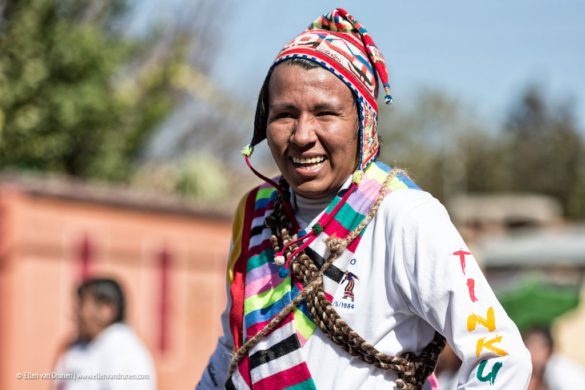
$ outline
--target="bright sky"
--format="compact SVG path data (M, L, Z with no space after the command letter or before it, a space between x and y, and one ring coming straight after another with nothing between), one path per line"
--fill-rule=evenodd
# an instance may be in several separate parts
M504 117L509 106L529 83L540 85L552 100L573 99L581 130L585 132L585 0L525 0L491 1L447 0L443 1L401 0L319 1L304 0L286 1L269 0L239 1L232 1L234 9L225 20L218 20L216 28L224 35L212 76L223 89L247 104L253 102L268 68L280 48L319 15L337 6L345 8L368 29L388 62L395 104L408 104L421 87L437 88L466 104L495 126ZM183 0L174 0L170 3L180 4ZM150 0L153 4L163 0Z

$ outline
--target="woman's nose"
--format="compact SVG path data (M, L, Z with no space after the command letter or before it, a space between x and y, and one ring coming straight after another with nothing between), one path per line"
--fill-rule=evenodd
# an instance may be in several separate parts
M291 138L292 142L299 146L303 146L316 142L316 137L315 124L311 117L307 115L301 115L297 120L294 127Z

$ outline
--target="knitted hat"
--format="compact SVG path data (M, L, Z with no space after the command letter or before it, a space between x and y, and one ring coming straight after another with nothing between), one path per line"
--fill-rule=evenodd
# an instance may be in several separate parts
M360 122L359 133L359 158L357 169L364 170L371 162L375 160L379 152L379 144L377 128L377 120L378 110L376 100L378 85L376 74L379 77L385 91L385 100L387 104L392 101L385 62L383 57L365 28L354 18L343 9L339 8L323 15L316 20L303 32L286 45L277 56L271 68L286 60L294 58L301 58L312 61L333 73L348 86L357 99ZM263 118L262 123L258 123L259 116L257 107L257 121L251 143L242 151L246 156L250 156L254 146L266 138L266 118Z

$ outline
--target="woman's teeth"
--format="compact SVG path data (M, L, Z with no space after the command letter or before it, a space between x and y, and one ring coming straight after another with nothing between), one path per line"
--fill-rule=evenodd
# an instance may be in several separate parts
M321 156L320 157L302 158L292 157L292 159L293 163L303 165L309 165L318 164L324 161L326 157Z

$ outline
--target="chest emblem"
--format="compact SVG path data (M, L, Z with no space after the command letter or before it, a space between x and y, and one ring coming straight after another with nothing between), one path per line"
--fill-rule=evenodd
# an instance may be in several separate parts
M342 299L347 299L352 301L353 303L355 298L354 293L354 289L356 281L359 281L359 278L354 274L352 272L346 271L341 281L341 283L347 282L344 289L344 293Z

